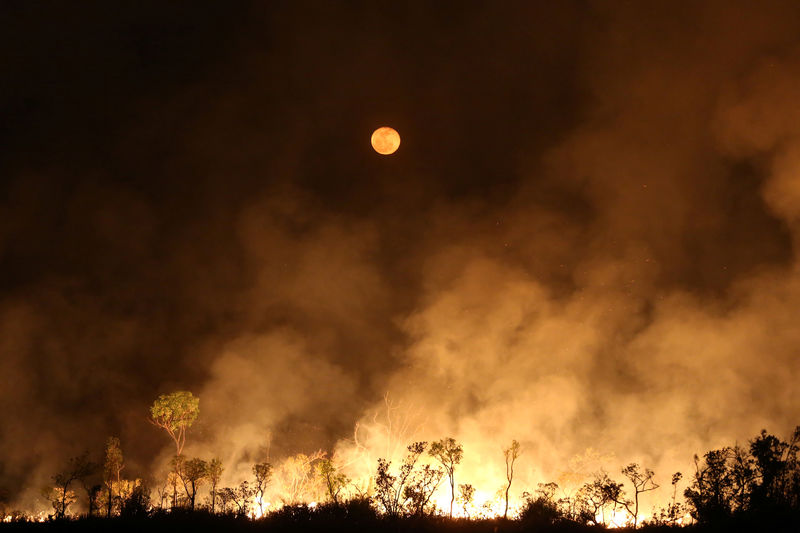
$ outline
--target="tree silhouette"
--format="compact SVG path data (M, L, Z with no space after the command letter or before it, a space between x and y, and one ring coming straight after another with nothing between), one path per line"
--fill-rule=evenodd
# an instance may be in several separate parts
M210 483L210 490L211 506L210 510L212 514L215 513L215 508L217 497L217 487L222 475L224 468L220 459L214 458L208 462L207 469L207 476Z
M75 501L74 492L70 491L69 488L72 482L82 480L91 475L97 470L98 466L88 459L88 451L70 459L67 467L53 477L57 489L54 495L57 499L51 501L53 505L56 518L64 518L69 505Z
M110 518L112 513L113 499L113 491L114 481L119 485L121 472L124 468L124 460L119 438L111 436L107 439L105 451L105 459L103 467L104 483L107 490L107 495L106 516Z
M252 469L256 481L255 482L254 492L259 508L261 515L263 515L263 498L266 488L270 482L272 474L272 465L267 462L262 462L254 465Z
M238 487L233 490L233 502L237 507L237 512L240 516L244 516L248 515L250 502L254 494L254 490L252 489L247 481L242 481Z
M622 469L622 474L626 476L630 481L634 488L634 508L632 512L629 505L625 505L626 510L633 515L634 521L633 529L637 529L639 508L639 495L644 492L655 490L660 486L653 481L654 472L648 468L642 471L640 466L634 462Z
M765 429L751 442L750 451L754 467L754 476L751 494L751 505L764 510L775 509L789 509L798 507L800 494L800 469L798 463L798 444L800 444L800 426L794 432L789 442L784 442L775 436L768 434Z
M503 518L507 520L507 516L509 504L509 495L514 473L514 464L520 453L520 443L513 439L511 445L507 448L503 450L505 460L507 484L505 491L505 504Z
M432 444L430 449L429 454L440 462L444 468L449 480L451 491L451 496L449 516L452 518L453 506L455 499L455 483L454 476L455 466L460 463L463 456L463 447L452 438L448 437Z
M382 458L378 458L378 465L375 486L376 491L375 498L388 516L395 518L401 514L405 503L403 489L409 478L417 461L427 447L427 442L421 441L408 445L407 449L409 453L405 458L399 472L396 476L390 473L391 462Z
M410 513L417 516L423 516L426 508L433 494L441 482L445 472L440 469L431 467L431 465L425 464L419 470L414 470L407 484L403 490L403 495L408 503Z
M605 523L605 511L607 506L612 505L612 511L615 510L617 505L626 505L630 503L624 497L624 491L622 485L612 480L606 472L597 473L592 481L584 484L579 491L577 495L579 509L578 514L597 524L597 515L599 514L601 518L601 522Z
M475 488L470 484L459 484L459 500L461 503L464 514L468 519L470 516L469 507L472 503L474 496L475 492Z
M704 460L702 464L696 454L694 458L696 470L693 484L684 491L684 495L691 505L691 515L699 522L714 522L728 517L734 509L733 496L737 490L728 464L735 454L731 447L724 448L707 452L704 456Z
M544 484L540 483L537 488L535 497L526 492L523 495L525 503L520 514L521 521L532 526L537 529L550 527L562 518L562 514L554 497L558 486L554 483L548 483Z
M189 503L190 509L194 510L197 490L202 483L206 480L208 473L208 464L204 460L197 458L187 460L181 455L177 455L173 461L175 471L178 475L182 483Z
M670 502L666 510L661 510L660 523L668 525L672 525L677 524L679 519L682 517L685 512L685 506L678 502L677 501L677 488L682 476L682 472L677 472L672 475L671 482L673 489L673 491Z

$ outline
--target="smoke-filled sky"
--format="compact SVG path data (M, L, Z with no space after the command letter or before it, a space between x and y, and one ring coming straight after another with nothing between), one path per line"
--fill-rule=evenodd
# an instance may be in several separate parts
M186 389L200 396L201 416L187 437L187 453L223 457L230 473L248 471L250 462L320 449L348 456L356 422L369 449L372 417L388 397L417 418L407 439L454 436L465 445L465 465L485 484L502 475L502 448L515 438L523 445L523 489L556 479L576 453L614 454L613 469L634 460L653 467L662 484L695 453L750 438L763 427L784 435L799 422L800 213L800 6L795 2L736 2L713 2L184 2L5 2L0 11L0 489L14 496L45 482L68 457L89 449L99 460L107 436L121 437L129 476L147 477L170 455L171 442L147 421L148 407L160 393ZM379 156L368 145L371 132L384 124L398 129L403 143L393 156Z

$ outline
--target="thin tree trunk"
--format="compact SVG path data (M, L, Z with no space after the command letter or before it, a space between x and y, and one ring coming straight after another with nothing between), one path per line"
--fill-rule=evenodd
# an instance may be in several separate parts
M453 506L455 497L454 490L454 478L451 474L450 485L451 483L451 492L450 513L450 517L452 520L453 510Z
M511 483L512 482L509 482L505 491L505 505L503 518L507 520L507 514L509 502L509 494Z

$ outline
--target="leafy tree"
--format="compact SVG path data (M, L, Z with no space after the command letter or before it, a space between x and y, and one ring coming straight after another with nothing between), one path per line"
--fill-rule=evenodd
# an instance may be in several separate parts
M223 513L227 513L232 503L234 513L240 516L247 516L250 508L250 503L255 491L252 489L247 481L243 481L238 487L225 487L219 490L220 501Z
M87 494L88 508L87 515L90 517L94 516L100 494L103 488L103 485L90 483L86 477L82 481L83 486Z
M197 458L186 460L183 456L179 455L173 461L174 468L180 479L183 485L190 508L194 511L197 491L199 487L206 479L208 472L208 464L204 460Z
M751 489L751 503L754 508L768 512L781 509L798 509L800 502L800 466L797 459L800 442L800 427L797 427L789 442L785 442L763 430L750 444L750 452L752 459L754 477Z
M86 452L70 459L67 468L53 477L57 489L56 494L61 500L53 503L56 518L63 518L69 505L75 501L74 492L69 490L69 486L75 481L79 481L93 474L99 466L88 459L88 452Z
M460 463L463 456L463 446L455 441L453 438L445 438L432 444L430 449L429 454L440 462L444 468L448 476L451 489L451 496L449 516L452 518L453 504L455 500L455 485L454 476L455 466Z
M217 498L217 487L222 475L224 468L220 459L214 458L209 461L207 469L207 477L210 483L211 513L215 513L215 506Z
M65 490L60 486L47 486L42 488L41 492L42 496L50 502L54 512L53 516L56 518L63 518L66 514L68 507L77 500L74 490Z
M696 469L693 484L684 491L684 495L690 504L692 516L699 522L713 522L728 517L733 511L733 495L736 490L729 466L729 461L734 457L734 450L728 446L724 448L707 452L704 457L704 464L701 464L697 455L694 456Z
M509 495L514 473L514 465L516 460L519 456L521 447L518 441L512 440L511 446L503 450L506 468L507 485L505 491L505 504L503 518L507 520L507 516L509 504Z
M176 455L181 455L185 442L186 431L192 425L199 415L199 398L194 397L190 391L177 391L172 393L159 396L152 405L150 411L151 416L150 422L166 431L176 445Z
M585 518L586 520L598 523L597 515L601 516L601 522L605 523L605 510L611 504L613 512L618 504L625 506L631 503L624 499L624 491L622 485L612 480L605 471L595 475L593 480L583 485L576 496L578 499L578 514Z
M423 516L426 508L433 494L439 485L445 473L444 471L426 464L419 469L414 471L403 491L403 495L408 504L411 514L418 516Z
M177 508L179 499L178 492L178 488L181 482L179 474L173 470L173 471L168 474L167 479L167 486L171 489L172 495L172 508ZM173 466L174 468L176 459L181 456L177 456L173 460Z
M696 471L692 485L684 491L692 516L701 523L719 522L734 515L744 513L758 513L765 518L800 511L800 466L797 455L800 450L800 428L797 428L789 442L785 442L764 430L752 441L747 449L737 446L707 452L702 463L695 455Z
M629 500L625 497L625 493L623 485L611 479L605 472L604 474L597 479L603 498L606 502L612 504L612 513L616 512L617 506L620 506L626 510L629 514L633 514L630 508L633 502Z
M253 466L252 470L256 480L254 491L257 503L259 507L260 515L263 516L263 498L265 491L271 480L272 474L272 465L266 461L261 463L258 463Z
M237 488L233 489L233 497L232 502L237 506L237 513L241 516L246 516L249 511L250 501L254 494L254 492L247 481L243 481Z
M114 482L119 483L121 472L124 468L124 460L119 438L111 436L106 442L104 468L103 466L104 481L107 491L106 515L110 518L112 513L113 493L113 486Z
M145 517L149 516L151 504L150 491L148 487L137 480L133 488L124 500L121 506L120 513L121 517L136 518Z
M465 516L468 518L470 517L469 508L473 501L475 492L475 488L470 484L459 484L459 495L458 499L462 506L463 511Z
M318 475L324 480L327 490L328 496L334 504L339 504L339 496L344 487L351 481L348 477L338 469L333 460L329 458L323 458L317 463Z
M234 488L228 487L222 487L218 492L220 503L222 513L227 513L230 505L236 497L236 493Z
M408 445L407 449L409 453L405 458L396 477L389 472L391 462L382 458L378 458L378 465L375 483L375 499L387 515L394 518L400 516L405 504L403 489L409 478L417 461L427 447L427 442L421 441Z
M540 484L538 486L535 497L527 492L523 494L524 504L520 514L520 518L524 523L529 524L537 529L551 526L561 519L563 515L555 499L555 493L558 487L555 483Z

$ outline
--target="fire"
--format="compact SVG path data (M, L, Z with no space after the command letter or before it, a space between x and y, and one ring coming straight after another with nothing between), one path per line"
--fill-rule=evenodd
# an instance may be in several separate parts
M603 524L608 528L622 528L632 524L632 518L628 513L623 510L617 509L613 509L604 513L602 511L597 514L596 519L596 523ZM639 517L643 519L645 517Z
M263 500L261 506L259 506L258 497L253 496L250 501L250 508L253 510L249 513L250 519L259 519L272 510L277 510L282 506L277 506L271 510L272 503Z

